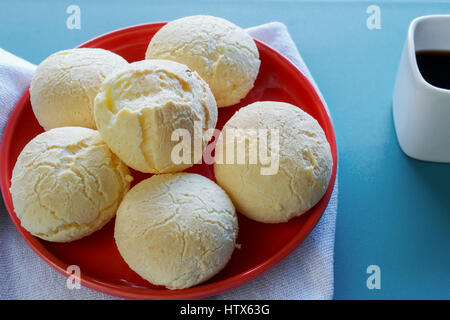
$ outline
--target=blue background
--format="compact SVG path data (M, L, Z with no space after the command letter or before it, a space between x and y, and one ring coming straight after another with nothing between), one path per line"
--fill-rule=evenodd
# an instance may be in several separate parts
M275 1L271 0L197 1L48 1L33 1L1 0L0 5L0 46L36 64L55 51L73 47L93 37L118 28L141 23L168 20L195 14L209 14L224 17L243 27L248 27L276 20L286 24L329 105L334 120L338 143L340 164L339 181L339 206L335 250L335 299L355 299L450 298L450 165L426 163L410 159L402 153L397 142L392 120L391 101L393 86L401 51L409 22L416 16L439 13L450 13L450 3L441 2L383 1ZM66 25L66 9L71 3L81 6L81 30L67 30ZM366 26L366 7L375 3L381 7L381 30L368 30ZM373 263L381 267L381 290L368 290L366 286L366 268Z

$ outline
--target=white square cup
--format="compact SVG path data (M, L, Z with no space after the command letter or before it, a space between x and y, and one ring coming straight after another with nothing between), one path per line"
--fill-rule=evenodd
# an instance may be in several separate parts
M416 59L416 52L423 50L443 50L450 51L450 15L430 15L414 18L409 27L407 37L403 50L395 84L393 99L393 117L398 140L401 148L408 156L420 160L438 162L450 162L450 90L440 88L432 85L423 78L419 70Z

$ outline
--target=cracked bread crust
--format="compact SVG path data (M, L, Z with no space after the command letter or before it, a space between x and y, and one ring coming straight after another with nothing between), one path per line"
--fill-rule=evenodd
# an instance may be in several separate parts
M203 15L196 15L175 20L162 27L154 36L148 46L145 59L164 59L176 61L185 64L198 73L208 84L216 99L218 107L224 107L236 104L252 89L260 67L259 53L253 40L243 29L224 19L216 17Z
M256 221L268 223L275 223L284 222L309 210L320 200L326 191L331 177L333 163L330 146L322 129L317 121L299 108L287 103L268 101L252 103L236 112L225 125L219 137L216 147L215 159L223 159L229 148L235 148L235 142L225 140L227 129L246 129L255 130L264 129L268 130L279 129L279 149L277 149L279 156L279 169L277 173L272 175L261 175L261 168L268 165L250 164L247 154L245 164L222 164L217 161L214 165L214 171L217 182L228 194L239 212ZM252 137L247 134L241 138L244 143L248 142ZM257 146L259 141L248 146ZM270 136L268 146L270 147Z
M180 289L190 287L207 280L219 272L229 260L233 252L238 231L238 225L234 207L230 199L220 187L210 180L197 174L180 173L156 175L141 182L131 189L122 202L117 213L115 229L115 240L120 253L129 266L143 278L156 285L163 285L170 289Z
M96 128L93 111L94 107L94 99L103 81L108 74L117 68L127 65L127 61L118 55L106 50L95 48L75 48L77 49L64 50L53 54L44 60L37 68L30 85L30 98L34 114L42 127L46 130L64 126L81 126L94 129Z
M184 65L172 61L162 60L145 60L130 64L110 75L104 82L100 91L96 97L94 110L97 127L106 142L114 153L129 166L138 171L150 173L164 173L181 171L192 166L194 162L193 151L190 163L175 164L171 158L171 150L180 142L171 140L171 136L174 131L182 128L188 131L193 139L201 139L202 143L202 151L206 146L207 142L202 139L205 130L215 127L218 113L215 100L208 86L197 73L190 70ZM195 131L194 127L196 122L200 124L199 132ZM195 144L192 139L191 148ZM201 133L201 137L194 136Z
M91 129L79 127L63 127L50 130L39 135L29 142L22 151L18 158L13 171L10 189L16 214L24 228L34 235L46 240L58 242L67 242L79 239L88 235L103 227L115 214L117 208L123 197L128 190L132 179L126 166L110 151L98 132Z

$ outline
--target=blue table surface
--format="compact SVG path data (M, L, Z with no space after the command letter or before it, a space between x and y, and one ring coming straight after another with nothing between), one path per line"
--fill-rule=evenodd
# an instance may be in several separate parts
M209 14L224 17L243 27L248 27L276 20L285 23L311 71L331 109L338 141L339 157L339 204L335 248L335 299L450 299L450 165L420 162L407 157L400 150L393 125L391 101L394 82L401 51L409 22L415 17L427 14L450 13L450 3L441 2L391 1L275 1L271 0L195 1L81 1L20 1L2 0L0 11L0 46L36 64L55 51L73 47L105 32L140 23L169 20L193 14ZM67 8L71 3L81 7L81 30L70 30L66 28ZM381 8L381 30L368 30L366 7L376 3ZM381 290L369 290L366 285L368 265L378 265L381 269Z

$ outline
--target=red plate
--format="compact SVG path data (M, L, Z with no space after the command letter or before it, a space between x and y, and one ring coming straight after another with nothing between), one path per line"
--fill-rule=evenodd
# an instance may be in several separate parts
M260 275L285 257L302 242L315 226L326 207L332 192L336 174L337 154L335 137L332 125L325 108L311 84L299 70L284 57L263 43L256 41L261 60L261 67L254 87L244 100L236 106L219 109L218 130L241 107L256 101L268 100L283 101L299 106L317 120L324 130L331 147L334 162L331 180L325 195L317 205L308 212L283 224L261 224L238 214L239 226L239 237L237 242L242 245L241 249L236 249L231 260L219 274L203 284L183 290L169 290L163 287L155 286L144 280L129 268L120 255L116 247L113 236L114 221L109 222L103 229L83 239L70 243L54 243L45 241L33 236L21 227L14 211L9 190L13 167L20 152L31 139L43 131L35 118L31 107L28 89L22 96L12 113L5 130L2 142L0 164L2 194L11 219L22 236L36 253L59 272L67 276L66 270L69 265L78 265L81 269L81 283L90 288L109 294L126 298L145 299L186 299L199 298L214 295L241 285ZM110 50L122 56L130 62L144 59L146 48L150 39L165 23L153 23L126 28L106 34L85 43L79 47L96 47ZM200 164L187 171L199 173L215 181L212 166ZM151 175L133 172L135 177L134 184Z

